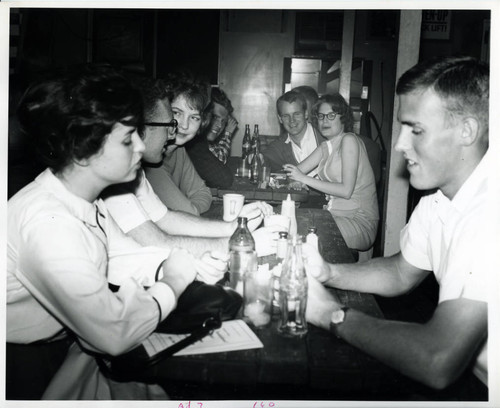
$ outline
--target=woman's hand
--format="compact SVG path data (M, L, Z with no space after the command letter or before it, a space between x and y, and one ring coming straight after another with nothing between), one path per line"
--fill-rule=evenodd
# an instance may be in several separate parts
M273 210L272 206L262 201L257 201L244 205L237 217L247 217L247 225L249 230L252 231L256 230L262 222L265 216L273 214ZM236 223L235 226L236 229Z
M287 173L287 176L291 179L296 181L303 182L306 176L299 170L297 166L290 164L286 164L283 166L283 170Z

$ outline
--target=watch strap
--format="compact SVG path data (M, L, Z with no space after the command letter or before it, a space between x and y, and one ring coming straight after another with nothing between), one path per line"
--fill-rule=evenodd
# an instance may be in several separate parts
M338 323L330 322L330 330L337 338L341 338L338 333L338 326L340 326L345 320L347 313L347 312L350 308L346 306L343 307L339 309L344 312L344 316L342 321Z

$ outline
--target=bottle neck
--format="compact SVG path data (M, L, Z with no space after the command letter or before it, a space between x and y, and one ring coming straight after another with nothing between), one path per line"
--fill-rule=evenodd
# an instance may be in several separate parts
M288 249L284 267L285 271L289 278L297 277L295 278L301 277L305 274L305 270L303 265L302 250L302 246L300 242L296 242L294 238L290 239L288 243Z

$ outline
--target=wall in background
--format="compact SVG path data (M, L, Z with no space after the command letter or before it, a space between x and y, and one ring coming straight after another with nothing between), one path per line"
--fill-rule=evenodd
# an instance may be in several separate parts
M219 82L220 87L227 93L235 109L234 114L239 122L239 128L233 140L231 155L241 155L241 145L245 124L250 124L252 131L255 124L259 124L260 133L264 135L279 135L279 125L276 114L275 104L278 97L282 94L283 78L283 62L285 57L292 55L294 38L294 14L286 11L269 11L265 13L251 13L247 11L222 11L221 16Z
M458 54L465 55L469 55L481 59L481 52L484 47L489 47L489 42L483 44L482 40L483 28L485 21L490 20L491 14L489 10L446 10L450 15L450 29L449 38L441 39L430 39L422 38L420 46L420 59L426 59L433 56L446 55L454 55ZM432 9L430 12L437 11Z
M263 134L277 135L279 130L274 103L282 91L284 58L300 55L331 56L338 59L340 44L329 20L336 22L339 18L339 10L309 12L288 10L199 10L41 9L22 9L21 42L20 57L16 69L29 76L35 76L47 68L91 61L106 61L117 62L134 70L158 76L170 71L187 70L203 75L226 90L234 102L240 123L259 123ZM385 145L390 145L397 45L397 29L399 10L358 10L356 14L354 45L354 56L373 61L372 86L370 92L371 110L381 126ZM483 22L491 17L489 10L449 10L449 39L421 39L420 59L436 55L448 55L458 53L481 56ZM320 14L327 14L315 34L313 25L307 23L307 16L317 20ZM235 139L233 155L240 154L241 128ZM13 14L18 19L18 10L12 9ZM295 30L297 14L299 30Z
M205 78L213 84L217 84L218 80L219 56L219 33L220 11L216 10L161 10L157 11L156 77L162 77L166 72L183 71L188 71Z
M338 57L339 42L333 31L333 39L318 34L315 42L298 41L296 30L297 12L292 10L105 10L78 9L21 9L21 19L16 9L11 10L20 22L19 57L10 61L23 79L34 79L48 69L61 66L93 61L106 61L117 62L131 69L157 76L173 70L186 69L203 74L226 91L233 103L240 126L233 143L231 155L241 155L241 141L245 124L259 124L261 134L276 135L280 132L274 103L283 91L284 59L298 55L303 56ZM353 56L372 61L373 68L370 95L370 109L382 127L382 137L386 146L391 146L399 21L399 10L358 10L355 14L355 31ZM480 58L488 55L488 42L483 35L485 24L491 17L489 10L452 10L448 18L449 33L440 39L421 39L420 44L420 59L441 55L466 54ZM420 196L410 189L409 214ZM315 27L301 19L300 32L307 32ZM339 10L330 11L332 19L338 18ZM330 19L325 17L323 26L328 27Z

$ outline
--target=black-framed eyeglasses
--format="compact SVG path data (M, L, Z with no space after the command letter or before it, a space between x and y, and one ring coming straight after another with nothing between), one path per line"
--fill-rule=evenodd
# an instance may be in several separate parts
M331 112L327 114L318 113L315 115L316 117L319 121L323 121L326 118L331 121L335 120L337 113L333 112Z
M173 119L169 122L148 122L143 124L146 126L159 127L163 127L172 128L172 130L168 129L170 134L175 134L177 133L178 123L176 119Z

